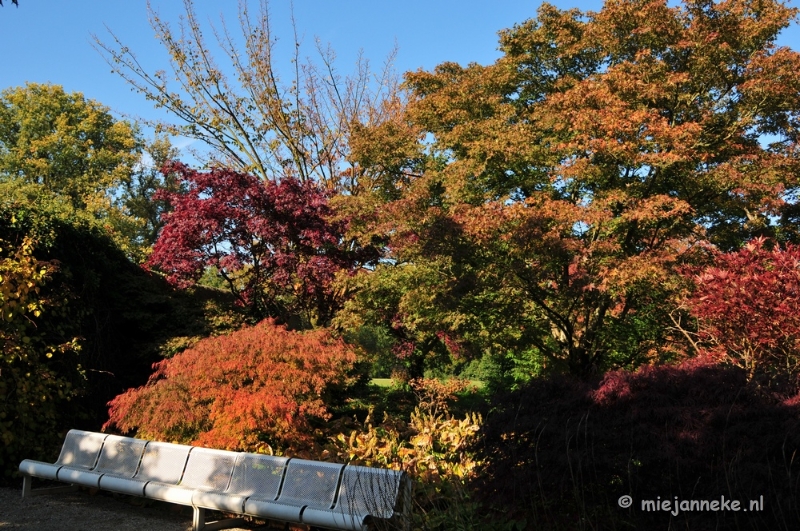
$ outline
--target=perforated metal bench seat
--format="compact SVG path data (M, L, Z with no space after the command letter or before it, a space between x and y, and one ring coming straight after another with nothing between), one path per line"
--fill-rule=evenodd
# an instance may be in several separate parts
M67 434L59 459L54 464L25 460L19 466L24 478L23 497L45 489L31 490L32 476L169 502L193 507L193 530L198 531L231 527L242 524L240 518L205 524L205 509L327 528L356 531L372 529L380 521L383 529L408 529L411 485L407 475L399 471L195 447L75 430Z

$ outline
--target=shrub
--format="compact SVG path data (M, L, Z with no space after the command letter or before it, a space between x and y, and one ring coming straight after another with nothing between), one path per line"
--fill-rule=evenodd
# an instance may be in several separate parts
M487 416L477 459L484 464L472 485L477 491L477 499L485 500L489 519L508 518L526 522L533 528L562 529L656 528L717 529L797 529L800 525L799 487L800 475L800 396L789 399L773 396L747 380L744 369L695 360L676 366L646 367L634 373L615 371L593 384L562 377L535 380L520 390L496 397L493 414ZM744 502L764 496L764 512L682 512L677 515L641 511L641 499L719 500L721 495ZM623 510L616 504L621 495L632 495L634 506Z
M180 287L193 285L212 269L243 305L258 317L279 317L285 321L294 316L301 316L305 321L326 324L340 304L332 285L337 271L354 271L364 262L375 258L373 250L355 249L351 242L344 240L345 220L333 220L333 209L328 205L329 192L310 181L304 182L288 176L277 182L265 182L252 175L219 168L206 172L195 171L178 162L166 163L162 172L177 175L183 189L177 192L159 191L154 198L167 201L172 211L165 215L165 223L147 264L166 273L168 282Z
M47 327L38 328L47 317L58 319L66 315L66 305L63 301L68 295L64 289L45 290L57 267L56 263L39 261L33 255L34 241L26 237L19 246L0 239L0 398L0 468L6 476L11 473L22 458L46 456L58 437L60 411L66 408L66 402L75 397L82 387L83 374L77 361L77 338L63 338Z
M64 366L64 375L75 370L79 364L86 376L80 383L81 395L59 411L60 429L78 428L97 431L107 418L107 402L126 389L144 384L152 371L153 363L180 349L179 340L218 334L222 330L240 327L238 314L228 320L222 309L233 306L232 295L207 289L198 289L191 293L174 290L162 279L131 262L108 235L100 222L83 212L76 210L61 198L50 195L33 185L25 186L0 182L0 238L8 242L13 249L27 239L32 242L31 255L39 262L59 265L51 270L47 283L41 287L40 296L59 302L59 311L45 311L35 321L35 330L30 333L58 345L78 337L80 348L72 358L73 367ZM28 455L44 459L44 455Z
M715 255L714 266L690 270L696 286L693 294L685 300L689 310L698 320L700 343L705 350L718 354L721 358L745 369L749 378L759 375L798 375L800 368L800 246L789 244L783 249L777 246L769 249L767 240L759 238L750 242L739 251Z
M339 340L335 340L324 330L293 332L266 320L228 335L202 340L193 347L154 365L155 370L147 385L127 391L110 402L109 419L103 429L115 427L125 432L137 430L139 436L247 451L270 451L272 445L296 451L313 443L313 418L326 419L330 417L325 404L325 393L334 383L341 384L355 361L355 354Z
M386 467L404 470L415 480L413 522L414 529L474 529L479 522L477 504L471 497L466 487L467 481L474 476L478 464L468 447L477 439L482 421L480 414L468 413L461 420L450 413L450 405L458 394L468 389L467 380L451 379L445 382L432 379L416 379L409 382L417 397L417 405L408 422L387 416L378 426L371 423L372 412L364 423L348 435L341 433L332 438L332 452L339 460L361 465Z

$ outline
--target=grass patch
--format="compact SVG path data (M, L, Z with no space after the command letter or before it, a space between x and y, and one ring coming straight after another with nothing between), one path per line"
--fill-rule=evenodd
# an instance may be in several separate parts
M391 387L393 384L393 378L373 378L370 383L379 387ZM480 390L485 386L484 382L480 380L469 380L469 385L475 387Z

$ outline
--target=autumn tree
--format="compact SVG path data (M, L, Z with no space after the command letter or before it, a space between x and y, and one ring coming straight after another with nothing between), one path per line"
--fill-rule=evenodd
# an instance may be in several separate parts
M63 198L76 210L86 212L105 225L108 231L129 255L137 252L135 242L131 241L131 229L137 222L115 205L115 195L121 185L129 179L140 156L141 138L134 124L114 118L108 108L95 101L86 99L81 93L67 93L58 85L28 83L22 87L10 88L0 92L0 182L36 191L41 196Z
M385 215L373 225L391 237L392 260L347 282L356 295L339 322L353 328L378 318L419 356L445 347L439 334L462 352L525 355L537 367L563 368L584 376L616 366L633 366L668 354L668 312L681 281L676 269L706 240L726 251L757 235L768 234L798 185L797 129L800 110L800 54L775 44L777 35L795 18L796 10L774 1L684 2L676 7L664 1L608 0L599 12L564 11L544 3L537 17L500 33L501 58L489 66L444 63L431 72L417 71L405 77L412 96L404 119L426 134L413 156L400 163L391 158L398 150L386 149L384 182L399 186L401 197L380 206ZM379 134L389 146L409 145L414 129ZM380 149L359 151L358 157L380 155Z
M186 15L176 31L153 10L149 10L151 27L169 55L170 73L164 70L150 72L143 67L134 53L111 32L111 43L95 37L97 47L115 71L155 105L168 111L177 121L151 123L159 130L200 140L210 147L209 164L254 174L263 179L277 181L284 177L293 177L301 182L314 181L328 188L356 193L363 188L370 189L373 185L351 157L349 142L352 127L360 124L377 125L397 111L400 99L390 57L383 71L374 75L365 59L359 57L354 74L343 76L335 68L335 52L317 42L318 61L305 61L300 54L300 41L294 28L291 61L282 69L276 51L277 38L271 25L266 1L261 0L257 16L252 15L246 2L240 2L239 22L244 45L242 50L225 25L209 28L215 39L209 43L195 12L192 0L184 0ZM214 44L224 54L227 65L220 66L213 57Z
M741 250L728 253L717 253L712 265L688 270L695 287L685 302L689 310L698 321L698 332L693 341L696 347L707 354L745 369L749 379L757 375L796 375L800 366L800 265L800 247L792 244L770 247L765 239L759 238L747 243Z

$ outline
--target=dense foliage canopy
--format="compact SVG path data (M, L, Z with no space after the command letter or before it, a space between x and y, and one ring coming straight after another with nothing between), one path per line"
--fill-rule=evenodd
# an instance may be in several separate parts
M22 87L4 90L0 96L0 179L19 181L41 185L47 191L69 198L75 207L86 209L99 215L108 210L110 201L107 193L128 177L138 157L138 139L132 125L128 122L116 120L105 107L91 100L86 100L81 93L67 93L59 86L30 83Z
M141 139L135 126L128 121L115 119L107 108L92 100L88 100L80 93L67 93L58 85L29 83L24 86L3 90L0 94L0 182L26 186L29 193L36 192L45 202L49 196L63 199L75 210L88 213L100 222L127 254L134 255L140 251L133 235L138 220L127 216L116 200L116 195L122 185L130 180L140 156Z
M459 352L490 353L500 359L515 350L514 364L530 366L529 376L548 368L586 376L613 367L630 367L675 356L666 324L681 284L677 267L696 258L698 243L706 241L728 251L752 237L792 232L780 224L798 188L798 129L800 114L800 53L775 45L778 33L792 21L796 11L777 2L730 1L716 3L688 1L674 6L665 1L611 0L598 12L563 11L545 3L537 17L500 33L502 57L490 66L444 63L431 72L417 71L405 77L412 97L403 120L411 126L382 127L364 133L387 146L356 153L383 171L389 199L372 229L391 235L390 261L350 282L358 293L340 319L347 327L380 321L420 356L446 346L436 339L444 334L460 340Z
M331 51L319 47L321 63L301 62L296 38L289 83L282 81L265 1L257 18L240 3L241 41L217 30L217 44L230 61L232 76L214 62L191 0L183 0L187 15L176 32L153 11L151 24L168 53L172 71L147 72L124 44L95 41L115 70L176 121L155 124L157 131L203 140L210 149L203 168L184 165L164 135L144 143L135 125L116 119L101 105L51 85L30 84L0 93L0 397L0 465L8 465L27 445L40 454L51 441L36 436L68 427L99 427L98 404L111 406L105 428L152 438L407 469L418 480L416 525L515 530L532 524L557 529L674 525L740 528L741 515L688 514L681 520L619 509L618 496L770 496L770 512L747 516L754 526L797 528L797 424L800 324L800 53L777 45L778 34L795 20L797 10L775 0L607 0L597 13L542 5L534 18L500 32L500 58L490 65L444 63L430 71L409 72L399 87L389 67L375 79L363 60L349 78L337 75ZM368 384L371 377L392 375L391 389Z

